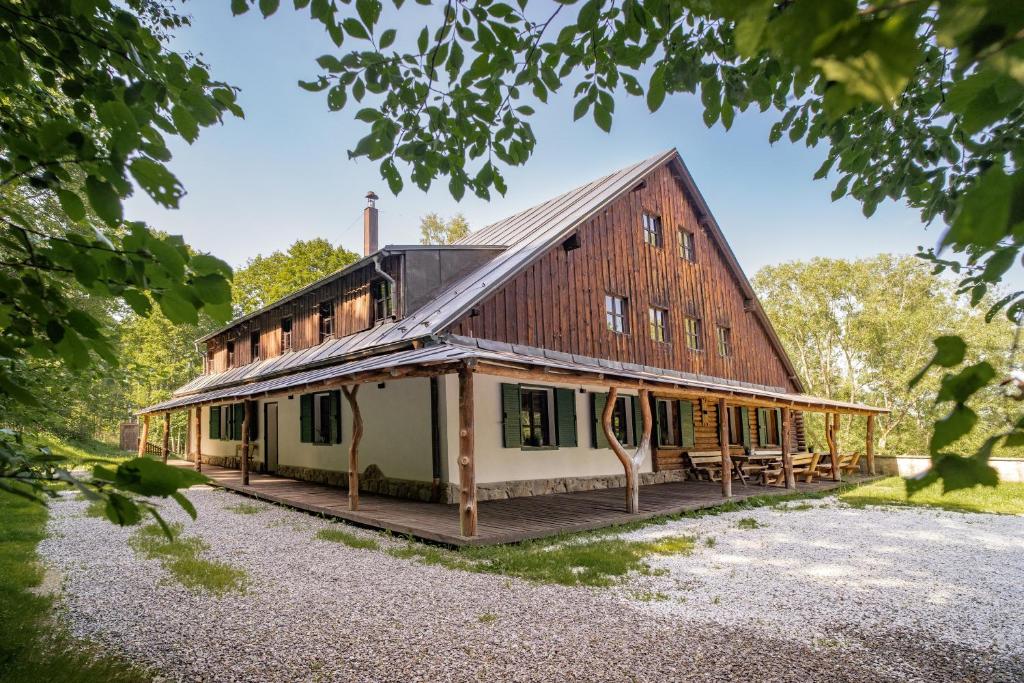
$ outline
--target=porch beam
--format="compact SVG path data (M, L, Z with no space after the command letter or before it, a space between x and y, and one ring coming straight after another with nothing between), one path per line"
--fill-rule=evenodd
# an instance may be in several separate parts
M253 402L246 399L243 403L242 437L241 450L241 459L240 466L242 482L243 486L249 486L249 428L252 423Z
M163 427L161 449L161 455L162 461L165 465L168 460L170 432L170 411L164 413Z
M782 434L780 435L782 459L785 484L786 489L795 489L796 485L790 445L791 415L789 408L785 407L781 409L782 421Z
M358 452L359 444L363 435L363 422L357 396L360 385L350 387L342 386L342 391L349 405L353 420L353 430L349 449L348 472L348 509L354 511L359 510L359 475Z
M729 418L728 407L724 398L721 398L718 404L718 414L719 436L721 449L722 467L722 493L725 498L732 498L732 465L729 441Z
M602 430L609 445L624 468L626 479L626 511L633 515L639 512L639 467L645 456L651 453L651 438L653 422L650 405L648 388L641 388L637 398L640 402L642 425L642 433L632 454L628 453L617 438L612 427L611 421L618 395L617 387L611 386L601 416Z
M839 414L825 413L825 437L831 456L831 476L833 481L841 481L841 472L839 468L839 464L838 445L836 437L836 432L839 426Z
M478 518L474 454L474 392L473 369L466 365L458 368L459 398L459 454L460 510L460 528L462 536L471 537L476 535Z
M146 414L141 417L143 419L140 431L138 446L138 457L142 457L145 455L149 434L150 414Z
M873 414L866 417L866 455L868 471L870 475L876 475L874 452L874 424L875 418Z
M195 423L195 460L194 467L197 472L202 472L202 466L201 444L202 440L202 404L196 406Z

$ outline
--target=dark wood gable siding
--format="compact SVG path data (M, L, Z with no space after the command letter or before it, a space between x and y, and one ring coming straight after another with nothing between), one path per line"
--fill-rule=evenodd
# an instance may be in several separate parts
M214 364L211 372L221 372L228 369L226 343L232 339L235 343L235 367L250 363L250 332L260 330L261 358L267 359L281 354L280 322L282 318L292 316L292 350L300 350L319 344L319 303L330 300L334 302L335 322L335 339L368 329L372 325L369 283L377 276L372 264L365 267L329 282L293 300L270 309L252 319L239 324L208 340L207 349L213 351ZM391 255L383 259L382 268L396 280L396 290L399 294L398 311L402 311L401 291L402 275L401 255Z
M580 248L567 252L557 245L450 328L453 333L527 345L795 389L763 326L754 314L745 309L743 292L717 246L698 222L692 204L667 165L649 174L644 187L627 193L579 229ZM605 328L605 294L628 296L629 335L617 335ZM653 342L648 331L648 308L652 306L668 309L668 343ZM642 212L647 211L661 215L663 247L656 248L643 243ZM684 334L684 318L691 312L702 320L703 351L688 350ZM719 323L731 328L732 356L724 359L717 352L715 329ZM690 263L680 256L680 226L695 235L696 263Z

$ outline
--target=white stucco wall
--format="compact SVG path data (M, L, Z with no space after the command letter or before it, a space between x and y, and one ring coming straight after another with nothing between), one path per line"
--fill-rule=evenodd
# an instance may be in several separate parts
M429 378L412 378L390 381L381 389L377 384L362 385L358 397L364 425L364 432L359 449L360 472L373 463L389 478L428 481L432 480ZM336 471L347 471L348 450L352 433L352 415L347 402L342 395L342 443L336 444L300 443L300 392L260 400L255 411L260 422L257 459L263 461L264 403L276 402L278 407L279 464ZM239 441L210 440L207 433L209 422L209 407L203 407L203 455L234 456Z
M572 388L576 399L577 435L577 447L548 450L525 450L502 447L502 414L500 385L504 382L521 383L517 380L476 373L474 378L475 460L476 482L481 483L534 479L617 475L623 472L621 465L611 449L591 449L590 392L606 392L605 388L598 385L574 384L559 382L545 382L530 384L536 386ZM456 375L447 375L445 379L445 407L447 442L448 481L458 483L458 381ZM652 472L652 463L649 455L641 464L640 472ZM588 393L579 393L581 386Z

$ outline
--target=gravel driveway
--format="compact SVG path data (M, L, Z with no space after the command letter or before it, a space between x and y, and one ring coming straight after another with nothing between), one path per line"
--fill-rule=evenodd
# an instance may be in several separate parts
M636 538L681 533L697 537L697 549L690 555L651 558L660 572L611 590L539 585L499 576L459 572L313 538L328 522L304 514L252 501L266 510L249 516L227 510L245 500L222 490L196 489L188 493L200 512L197 522L187 522L184 534L203 537L211 547L204 555L244 569L251 577L246 591L218 597L190 591L174 581L157 560L140 559L126 543L132 532L83 514L85 505L67 496L54 505L41 554L64 578L63 615L75 634L118 648L175 681L1024 681L1024 518L904 509L850 509L827 498L812 509L749 511L675 522L628 534ZM382 535L356 530L355 534L390 544ZM183 512L167 515L185 522Z

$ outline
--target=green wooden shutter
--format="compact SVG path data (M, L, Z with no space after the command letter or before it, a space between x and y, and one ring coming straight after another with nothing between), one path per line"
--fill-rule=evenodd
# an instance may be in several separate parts
M245 407L244 403L237 403L232 406L233 411L232 436L232 440L242 440L242 429L245 413Z
M740 407L740 419L741 425L742 443L744 447L749 449L750 445L749 409L746 407Z
M555 397L556 417L557 425L557 444L561 447L574 447L578 445L577 430L577 420L575 394L574 389L560 388L554 389Z
M758 430L758 441L760 448L768 445L767 429L768 413L767 409L762 408L758 408L756 417Z
M607 401L607 393L591 393L591 400L592 424L592 443L594 448L609 448L609 444L602 427L601 422L601 416Z
M209 438L212 440L221 438L221 432L220 415L221 411L220 406L211 406L209 409Z
M779 446L781 447L784 438L783 434L783 430L782 417L781 409L774 409L777 426L778 427L777 432L779 436Z
M503 448L520 448L522 444L522 425L520 388L518 384L501 383L502 401Z
M630 397L633 409L633 440L630 446L635 446L639 443L643 430L642 411L639 396Z
M305 443L313 443L313 394L305 394L300 396L300 442Z
M341 410L341 394L340 390L332 390L330 394L330 443L340 444L342 439Z
M693 404L688 400L680 400L678 403L678 410L680 422L680 430L682 446L685 448L691 448L695 446L695 431L693 417Z

